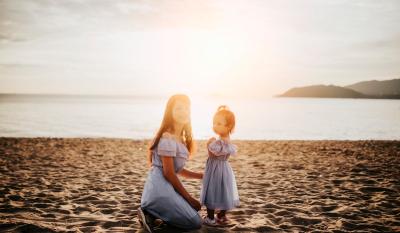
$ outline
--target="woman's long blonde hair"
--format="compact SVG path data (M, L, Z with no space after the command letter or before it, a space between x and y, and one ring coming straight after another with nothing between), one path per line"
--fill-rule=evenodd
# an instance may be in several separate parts
M161 125L153 140L152 140L148 149L148 162L150 167L152 164L152 152L157 146L164 132L170 132L174 130L173 108L178 100L188 103L190 106L190 100L188 96L182 94L178 94L170 97L167 103ZM183 141L188 150L191 155L194 148L194 143L193 139L191 123L190 118L188 123L184 125L182 132Z

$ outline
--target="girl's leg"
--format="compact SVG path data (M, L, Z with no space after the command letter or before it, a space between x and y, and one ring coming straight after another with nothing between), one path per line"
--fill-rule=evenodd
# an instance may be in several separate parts
M212 209L207 208L207 217L210 219L214 219L214 210Z

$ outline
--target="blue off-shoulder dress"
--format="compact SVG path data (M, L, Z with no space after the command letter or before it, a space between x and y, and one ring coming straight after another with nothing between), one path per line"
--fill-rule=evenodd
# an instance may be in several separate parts
M209 144L208 148L209 156L207 160L202 183L202 188L200 194L200 200L201 204L206 206L209 209L230 210L239 205L240 202L235 177L228 160L231 155L235 155L237 151L236 146L229 142L219 139Z
M141 199L141 208L170 225L180 228L187 229L197 229L201 227L202 221L199 214L180 194L176 192L173 186L164 177L163 172L161 156L173 156L175 172L178 173L184 166L188 158L189 152L185 145L171 138L163 136L160 140L156 148L152 152L152 167L145 183Z

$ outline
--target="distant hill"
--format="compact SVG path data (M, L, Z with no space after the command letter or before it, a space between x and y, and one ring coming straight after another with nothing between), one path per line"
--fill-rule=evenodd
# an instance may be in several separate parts
M343 87L332 85L316 85L301 87L292 88L278 97L305 97L328 98L371 98L394 99L400 99L400 79L392 79L394 80L376 81L377 80L361 82L350 85Z
M392 79L394 80L376 81L377 80L360 82L350 85L344 87L346 87L366 95L379 96L385 96L396 95L400 96L400 79Z
M315 85L311 86L308 86L304 87L292 88L283 94L279 96L284 97L310 97L331 98L364 98L364 95L353 90L347 88L331 85L328 86L324 85Z

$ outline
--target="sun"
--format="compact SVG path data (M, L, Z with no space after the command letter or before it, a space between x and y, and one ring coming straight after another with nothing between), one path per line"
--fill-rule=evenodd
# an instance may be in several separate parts
M183 78L194 89L202 89L206 88L208 93L220 92L222 90L215 90L217 85L221 89L223 84L229 82L231 70L240 66L241 58L244 52L245 47L240 40L240 36L229 34L225 32L213 30L197 30L195 31L187 31L183 32L182 37L179 44L175 44L180 60L181 66L179 66L179 72L183 76L177 75L177 78Z

